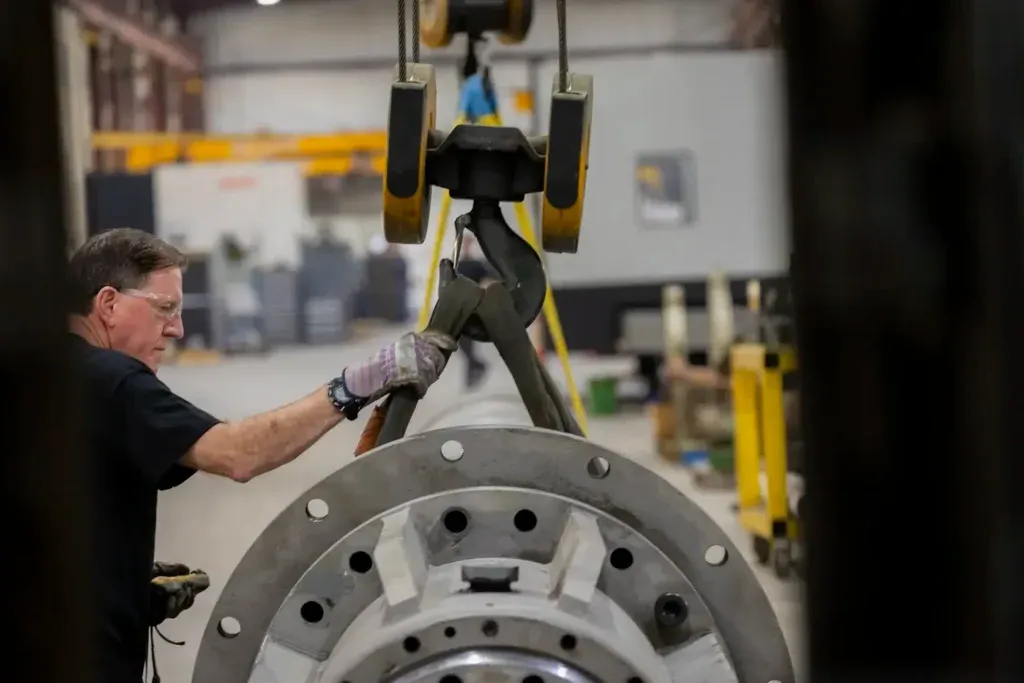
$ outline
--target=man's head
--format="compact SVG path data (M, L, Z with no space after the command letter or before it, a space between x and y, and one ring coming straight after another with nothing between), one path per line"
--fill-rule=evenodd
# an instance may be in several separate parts
M181 319L182 287L182 273L188 261L179 250L153 235L137 230L124 228L102 233L91 238L72 255L69 264L70 312L96 339L92 340L136 358L155 371L170 340L180 338L184 333Z

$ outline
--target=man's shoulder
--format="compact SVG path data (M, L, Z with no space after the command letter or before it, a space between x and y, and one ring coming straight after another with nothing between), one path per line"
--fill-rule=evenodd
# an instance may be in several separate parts
M73 359L79 371L85 380L91 383L100 383L111 391L126 378L137 373L152 374L151 370L143 363L119 351L97 347L90 344L76 335L72 341Z

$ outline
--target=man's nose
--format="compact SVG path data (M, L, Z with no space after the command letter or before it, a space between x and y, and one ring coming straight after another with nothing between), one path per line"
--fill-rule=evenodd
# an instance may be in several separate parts
M178 315L169 320L164 331L165 336L171 337L175 339L181 339L184 335L184 329L182 317Z

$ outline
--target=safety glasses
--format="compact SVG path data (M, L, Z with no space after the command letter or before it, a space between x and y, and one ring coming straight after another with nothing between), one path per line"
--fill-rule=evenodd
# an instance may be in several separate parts
M169 296L133 289L124 289L121 293L134 298L144 299L149 302L153 309L162 319L169 320L173 319L180 315L182 310L182 302Z

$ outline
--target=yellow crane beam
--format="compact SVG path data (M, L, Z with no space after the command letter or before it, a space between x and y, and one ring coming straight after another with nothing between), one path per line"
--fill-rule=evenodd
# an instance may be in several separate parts
M382 174L386 147L386 134L382 131L367 131L312 135L289 135L262 133L212 136L190 133L171 134L163 133L109 131L93 133L92 146L95 151L122 151L126 153L126 166L129 171L144 172L162 164L185 162L199 163L274 160L308 160L307 174L344 174L356 169Z

